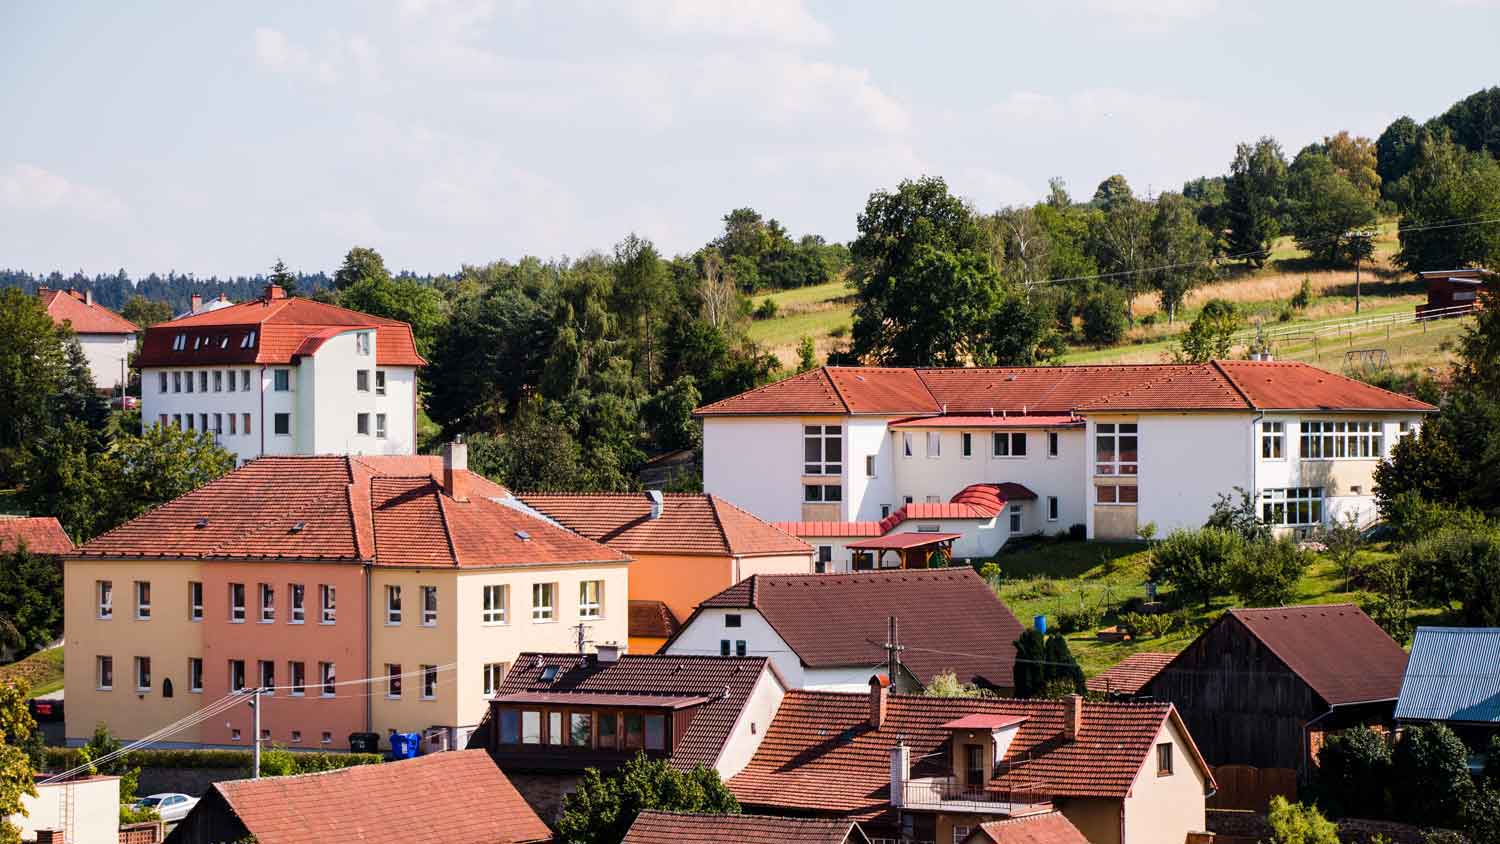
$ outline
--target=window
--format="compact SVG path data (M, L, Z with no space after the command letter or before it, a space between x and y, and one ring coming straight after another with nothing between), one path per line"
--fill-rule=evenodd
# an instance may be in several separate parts
M243 623L246 617L245 594L245 586L241 583L229 583L229 620L234 623Z
M1406 421L1399 422L1398 439L1403 438L1414 433L1415 429L1413 423Z
M356 390L359 392L370 392L370 371L361 369L355 371L356 381Z
M866 476L871 478L876 477L876 455L867 455L865 458L865 472Z
M522 711L521 716L521 743L526 744L541 744L541 711Z
M881 520L889 516L891 508L889 504L880 504Z
M501 710L500 715L500 744L517 744L520 740L520 713L513 710Z
M159 415L158 423L160 427L166 427L169 423L169 415L164 413Z
M720 656L725 657L730 656L732 643L730 639L722 639L720 642Z
M184 377L184 392L189 393L194 393L194 376L192 371L187 371L183 373Z
M538 583L532 585L532 617L534 622L554 620L555 611L555 583Z
M563 732L563 713L556 711L552 711L548 713L548 726L547 743L553 745L562 745L566 737Z
M222 372L216 369L213 373L213 388L214 392L223 392L223 379Z
M438 671L437 666L433 665L421 665L422 673L422 698L425 700L435 700L438 681Z
M1026 434L1022 432L995 432L992 436L992 457L1024 457L1026 453Z
M370 413L361 412L356 414L356 433L359 435L368 435L370 432Z
M1047 496L1047 521L1058 521L1059 517L1059 499L1055 496Z
M387 585L385 589L386 625L400 625L402 618L402 608L401 585Z
M96 591L98 610L98 619L112 619L112 581L99 579L96 583Z
M618 745L618 717L613 713L598 713L598 746L602 749L615 749Z
M189 583L188 586L190 605L190 621L201 621L204 616L203 583L194 581Z
M238 417L235 413L228 414L229 432L230 435L234 435L238 433L238 424L237 426Z
M387 415L384 413L377 413L375 416L375 436L380 439L386 438L387 434Z
M386 395L386 372L381 370L375 370L375 395L382 396Z
M575 712L569 715L569 725L568 742L571 746L587 748L592 746L592 714Z
M320 585L319 589L320 597L320 624L334 624L336 620L336 588L331 585Z
M1322 524L1324 489L1320 487L1268 489L1262 491L1262 521L1272 526L1310 526Z
M230 392L234 392L236 389L236 373L232 370L228 370L223 373L225 377L225 389Z
M251 348L255 345L256 331L252 329L243 336L240 343L240 348Z
M322 731L320 742L326 745L332 743L332 731Z
M173 351L183 351L186 347L186 333L180 333L174 336L172 347Z
M300 661L290 661L289 666L290 682L291 688L290 692L292 696L304 696L306 679L305 674L305 663Z
M182 392L182 372L172 372L172 392L177 393Z
M302 740L302 734L300 730L290 730L290 739L292 743L300 743Z
M290 596L290 613L289 624L303 624L305 620L305 586L301 584L291 584L289 588Z
M278 392L286 392L290 390L290 372L286 369L275 369L273 372L273 391Z
M401 675L402 673L400 664L386 664L387 688L386 698L399 699L402 694L401 683L402 679Z
M482 621L487 624L502 624L507 622L508 600L508 585L485 585L483 589L483 610Z
M1011 504L1009 507L1009 528L1011 533L1018 533L1022 530L1023 522L1023 505L1019 504Z
M953 844L961 844L968 839L972 832L973 827L965 825L955 825L953 828Z
M742 625L742 616L736 612L732 614L726 614L724 618L724 626L727 628L740 628Z
M275 665L273 661L265 660L258 661L258 669L259 687L269 689L275 687Z
M182 428L182 414L173 414L173 425L178 428ZM191 415L188 416L191 418Z
M223 430L222 413L213 413L213 425L212 430L217 434L222 434Z
M901 433L902 441L902 457L907 458L912 457L913 453L912 435L908 432Z
M319 662L319 672L322 697L334 697L336 692L335 687L336 681L335 664L331 662Z
M1054 458L1058 457L1060 452L1059 435L1057 432L1047 432L1047 457Z
M241 391L249 391L251 386L251 370L241 370ZM252 331L250 336L253 345L254 332Z
M96 659L96 687L100 690L112 690L113 682L113 661L111 656L100 655Z
M138 656L134 658L136 690L138 694L151 692L151 658Z
M580 581L579 588L579 618L596 619L602 617L602 599L604 584L602 580Z
M230 691L239 691L245 689L245 664L244 660L238 659L233 659L228 662L229 674L229 683Z
M247 412L242 414L242 430L245 435L249 435L252 433L251 414Z
M199 392L205 393L209 391L208 382L208 371L199 371L198 376Z
M745 657L747 654L747 647L746 640L736 640L735 647L735 655L738 657Z
M273 586L262 582L258 585L259 601L259 623L273 623L275 619L275 591Z
M158 383L158 390L159 394L166 394L168 391L168 372L163 371L159 372Z
M1284 458L1284 422L1262 422L1261 429L1261 453L1262 459L1273 460L1279 460Z
M189 413L185 415L185 417L187 430L196 430L195 422L195 418L193 414Z
M1098 485L1097 490L1097 503L1104 504L1133 504L1138 503L1138 488L1133 485Z
M665 750L665 716L659 715L648 715L644 717L645 737L645 747L649 750Z
M370 344L371 332L361 332L355 335L356 345L356 351L358 355L366 356L370 354Z
M842 486L837 484L804 484L804 501L810 503L836 503L842 501Z
M826 573L829 569L832 558L832 546L826 545L821 545L817 547L817 556L815 564L815 573Z
M971 432L963 432L961 435L961 456L965 458L971 458L973 453L972 446L973 436Z
M290 413L281 412L273 415L273 432L277 435L290 435Z
M1156 745L1157 771L1158 776L1170 776L1173 772L1173 746L1169 741Z
M496 694L504 680L508 669L508 664L503 662L484 664L483 669L483 688L485 696L492 696Z
M804 475L842 475L842 427L835 425L804 425Z
M151 586L149 581L134 581L135 617L139 620L149 620L151 616Z
M1300 455L1302 459L1363 459L1380 458L1383 454L1383 425L1379 422L1351 422L1341 421L1305 422L1301 423Z
M188 672L189 691L195 693L201 693L203 690L203 662L201 658L193 657L188 658Z
M241 730L238 728L231 728L231 740L236 742L241 740Z
M209 416L207 413L199 414L199 422L200 420L199 430L206 431L210 430L209 425Z
M965 785L976 788L983 788L988 780L984 764L984 746L975 744L965 744Z
M933 431L926 434L926 455L929 459L941 457L941 433Z
M421 586L422 604L422 625L427 626L436 626L438 616L438 592L436 586Z
M1099 423L1096 429L1096 475L1134 475L1138 473L1137 453L1138 443L1137 423Z

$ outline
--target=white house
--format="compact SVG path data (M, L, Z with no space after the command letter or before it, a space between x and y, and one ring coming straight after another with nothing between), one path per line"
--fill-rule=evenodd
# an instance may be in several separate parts
M120 781L116 776L86 776L54 783L37 783L37 797L21 796L21 806L24 812L11 816L9 820L20 832L22 841L53 842L57 844L118 844L120 833L119 827Z
M1011 535L1059 532L1078 524L1093 539L1131 539L1149 522L1161 532L1203 524L1218 495L1240 487L1257 496L1265 521L1284 529L1310 529L1351 512L1362 524L1374 518L1373 470L1399 437L1414 430L1433 406L1298 362L1218 361L1192 364L1008 368L900 368L824 367L699 408L704 425L704 487L818 546L826 569L842 568L849 543L903 531L958 532L950 551L955 557L992 555ZM952 505L972 503L977 493L991 500L961 520Z
M202 311L148 328L138 362L142 375L142 422L213 431L220 443L243 461L263 455L322 454L411 454L415 452L417 369L426 363L417 352L409 325L302 298L287 297L280 287L270 284L261 299Z
M67 324L75 333L86 358L96 389L107 390L117 388L128 381L128 358L136 346L137 326L115 313L94 302L92 290L78 291L71 288L65 291L42 287L37 290L46 311L58 325Z

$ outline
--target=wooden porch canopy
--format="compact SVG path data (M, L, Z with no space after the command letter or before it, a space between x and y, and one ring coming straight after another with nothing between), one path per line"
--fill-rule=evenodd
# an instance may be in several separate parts
M849 543L845 546L855 553L854 565L855 569L866 568L887 568L884 562L886 551L895 551L900 561L900 569L929 568L935 555L942 552L945 561L951 558L952 542L963 535L958 533L914 532L900 532Z

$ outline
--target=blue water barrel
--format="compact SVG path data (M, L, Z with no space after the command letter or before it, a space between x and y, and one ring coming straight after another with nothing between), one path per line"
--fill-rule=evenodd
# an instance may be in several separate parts
M1041 614L1034 616L1034 626L1037 631L1042 634L1046 634L1047 630L1047 618L1045 614Z

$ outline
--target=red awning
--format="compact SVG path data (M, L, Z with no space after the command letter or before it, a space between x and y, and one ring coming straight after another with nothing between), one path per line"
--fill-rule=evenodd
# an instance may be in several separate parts
M963 535L958 533L902 532L846 544L846 548L858 550L903 550L936 545L958 539Z

